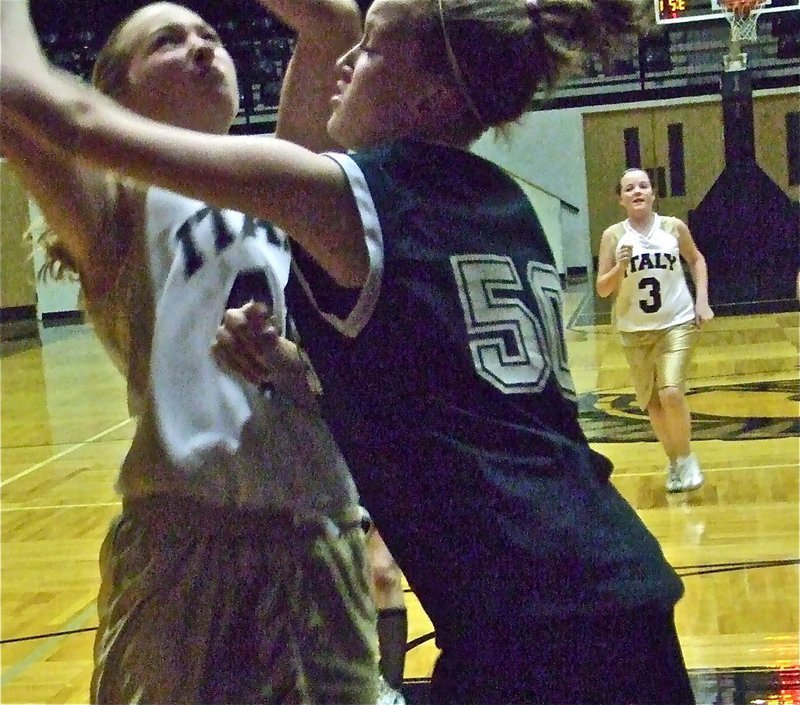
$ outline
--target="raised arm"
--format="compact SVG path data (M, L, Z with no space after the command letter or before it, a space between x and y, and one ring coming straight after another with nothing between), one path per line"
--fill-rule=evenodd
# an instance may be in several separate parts
M358 41L361 33L361 18L360 11L354 0L257 0L264 7L297 33L297 42L282 83L276 132L277 136L316 151L339 149L328 136L327 123L330 112L330 99L336 88L333 68L336 60Z
M2 0L2 42L14 50L2 52L0 71L0 99L16 125L24 129L31 138L66 156L75 154L95 167L113 169L147 183L154 183L220 207L235 209L276 223L309 252L336 281L345 286L360 286L367 274L367 256L359 215L342 171L331 160L285 140L213 135L165 125L127 110L90 87L66 80L48 66L42 55L23 0Z
M7 109L4 103L0 116L0 146L3 155L27 192L37 203L48 225L65 248L82 275L82 284L89 293L103 291L115 280L120 254L119 243L107 242L104 227L107 215L114 208L115 191L111 189L103 173L81 167L74 158L38 140L23 130L13 111ZM31 42L26 3L19 0L1 0L2 41L0 48L0 60L3 64L18 51L25 51L31 65L41 70L48 65L37 44Z
M105 224L115 205L116 191L110 182L98 171L79 167L76 162L43 149L39 144L4 121L0 127L4 156L26 192L37 204L49 228L66 250L81 276L82 285L89 295L104 293L117 278L117 273L128 243L112 241L112 233L106 231Z
M678 221L679 248L681 256L688 264L695 287L695 318L698 326L713 318L714 314L709 304L708 291L708 276L706 260L696 245L689 229L683 221Z

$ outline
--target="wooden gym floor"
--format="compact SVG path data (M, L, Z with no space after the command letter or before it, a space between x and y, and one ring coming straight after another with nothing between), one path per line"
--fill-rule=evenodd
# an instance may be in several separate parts
M664 490L664 458L632 396L623 354L603 312L582 287L570 288L566 294L567 334L573 372L581 397L582 422L593 445L615 461L614 483L643 517L686 582L686 595L677 607L677 625L699 705L734 703L785 705L800 703L800 658L798 654L798 475L799 455L798 314L791 313L717 318L707 327L695 355L690 400L694 421L695 448L706 474L706 485L689 495L667 496ZM126 410L124 384L86 325L43 329L40 340L5 344L0 361L0 469L1 589L0 656L2 668L1 703L86 703L96 618L94 603L98 585L97 552L108 523L120 507L111 485L134 430ZM406 592L411 622L405 688L413 703L421 702L436 653L430 623L410 591Z

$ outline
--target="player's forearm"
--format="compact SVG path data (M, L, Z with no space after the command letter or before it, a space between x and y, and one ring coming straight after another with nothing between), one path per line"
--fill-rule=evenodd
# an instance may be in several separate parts
M95 156L92 150L85 147L95 138L104 145L106 154L111 154L118 146L105 139L108 132L122 132L120 125L126 122L134 125L139 116L121 116L114 112L118 107L108 98L94 91L77 77L50 64L42 52L28 10L28 0L0 0L0 37L2 49L0 53L0 102L3 106L4 122L13 123L13 128L52 154L73 159L83 150L89 158ZM99 162L98 166L114 166Z
M273 14L282 22L299 33L312 32L321 36L328 35L332 30L335 34L344 31L351 33L354 27L360 27L360 12L354 0L257 0L266 10Z
M595 286L597 294L602 298L607 297L615 292L618 288L624 276L624 269L619 263L615 263L613 267L607 272L597 277Z
M0 156L6 159L13 165L18 165L23 163L27 147L31 144L31 140L15 125L8 112L4 110L0 112Z
M707 265L704 257L700 254L691 265L692 276L695 287L695 295L697 304L708 305L708 280Z
M14 129L26 138L63 157L68 157L76 154L81 132L93 115L93 108L81 90L83 87L59 77L50 67L33 67L25 68L20 65L12 68L6 66L0 77L0 100L3 106L4 120L13 123Z
M4 148L13 153L16 144L31 138L23 135L26 115L31 103L31 94L35 92L31 83L49 73L49 65L42 52L30 16L27 0L0 0L0 104L2 104L2 120L4 127L2 137Z
M28 0L0 0L0 62L3 68L18 63L24 63L30 67L36 65L47 65L47 61L41 50L36 32L31 19Z
M331 109L330 99L336 90L333 68L338 58L351 49L361 34L361 21L359 11L353 0L261 0L266 7L271 8L287 24L297 30L297 44L284 76L279 105L276 135L317 152L335 150L340 148L328 135L327 124Z
M77 101L80 94L72 91L72 82L65 82L64 86L59 85L61 81L43 54L29 13L27 0L0 0L0 101L3 107L3 123L12 125L17 134L25 133L27 139L62 145L65 153L70 153L69 147L74 136L68 134L69 121L64 119L65 115L82 110Z

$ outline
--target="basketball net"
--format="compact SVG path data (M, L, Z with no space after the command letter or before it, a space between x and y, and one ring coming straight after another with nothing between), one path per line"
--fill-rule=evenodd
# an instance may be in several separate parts
M718 0L719 7L725 15L726 20L731 27L731 38L730 49L725 59L725 71L736 71L747 67L747 54L742 54L742 42L756 42L756 23L761 12L770 0Z
M746 54L741 52L741 43L746 42L753 42L757 39L756 24L762 10L769 0L719 0L719 5L731 27L730 49L728 55L724 57L726 70L740 70L746 67Z
M753 42L757 39L756 22L761 12L768 0L720 0L720 6L723 10L731 27L731 42Z

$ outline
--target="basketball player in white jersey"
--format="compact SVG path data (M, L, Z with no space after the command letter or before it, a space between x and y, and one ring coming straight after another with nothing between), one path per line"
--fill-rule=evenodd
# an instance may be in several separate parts
M708 282L706 261L696 245L687 226L677 218L658 215L653 209L654 195L648 174L639 168L625 171L617 188L620 204L626 211L627 219L611 226L603 233L600 246L596 290L602 298L615 293L614 321L620 333L625 354L633 374L636 397L641 408L647 411L653 429L668 457L666 489L670 492L682 492L697 489L704 481L700 466L690 447L691 433L690 413L685 397L685 384L698 328L714 316L708 302ZM687 262L695 285L696 297L693 302L681 263L681 257Z
M366 578L366 553L355 486L345 463L308 393L305 373L274 380L268 390L223 373L212 358L208 345L230 301L266 301L282 328L285 320L284 286L289 276L289 241L263 220L87 166L26 136L3 111L0 146L26 189L45 212L50 261L79 274L89 321L127 379L137 429L117 480L123 510L108 532L100 554L101 581L91 698L92 703L375 703L379 686L375 642L375 613ZM227 132L238 110L238 84L233 62L216 31L199 15L174 3L158 2L141 7L114 30L98 56L92 81L99 89L145 118L198 130L204 137ZM290 71L301 69L304 61L335 57L359 35L358 8L347 0L280 3L264 0L269 10L292 9L284 18L299 32ZM3 29L19 39L29 20L25 2L2 2ZM302 113L291 121L295 140L303 136ZM300 23L316 19L310 44ZM318 24L337 25L321 39ZM15 50L4 40L3 58Z

